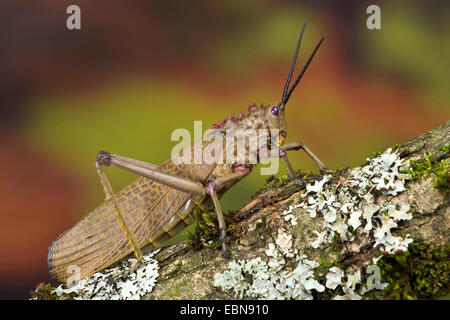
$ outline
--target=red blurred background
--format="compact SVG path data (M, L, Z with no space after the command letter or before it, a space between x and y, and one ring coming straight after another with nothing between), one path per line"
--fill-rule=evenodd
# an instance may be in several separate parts
M167 159L174 144L170 139L171 130L182 127L192 130L194 120L204 120L204 128L232 113L246 111L247 104L277 101L280 97L300 29L304 21L308 22L301 49L300 65L323 34L326 39L298 88L291 98L287 112L289 131L288 141L303 141L330 167L359 165L375 152L429 130L449 119L449 56L450 6L448 1L397 1L393 3L361 1L278 1L272 0L220 1L105 1L3 0L0 4L0 215L0 299L27 298L37 282L49 281L46 260L48 244L104 199L93 163L98 150L105 150L157 164ZM262 184L265 178L253 173L223 198L226 209L239 208ZM66 7L76 3L81 9L81 30L66 29ZM367 30L368 4L378 4L381 9L381 30ZM133 175L112 169L108 173L116 190L136 179ZM310 160L300 153L290 156L295 167L316 170Z

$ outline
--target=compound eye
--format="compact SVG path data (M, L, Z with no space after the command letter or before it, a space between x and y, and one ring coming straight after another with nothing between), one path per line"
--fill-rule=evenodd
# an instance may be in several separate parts
M271 113L276 116L280 115L279 114L279 108L277 106L273 106L271 109Z

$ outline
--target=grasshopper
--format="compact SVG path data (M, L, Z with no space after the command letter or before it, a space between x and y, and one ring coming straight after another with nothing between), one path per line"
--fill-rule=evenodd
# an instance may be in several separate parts
M95 164L106 194L106 200L70 229L65 232L50 244L48 255L48 266L50 275L58 282L66 282L69 276L68 269L76 265L80 271L80 278L85 278L113 264L133 252L138 261L142 261L143 254L141 249L156 248L191 224L189 214L197 204L209 209L215 208L219 225L222 255L227 259L225 222L219 199L226 191L251 172L260 160L260 153L263 149L277 151L275 155L285 161L291 181L295 178L294 171L287 157L287 150L304 150L319 168L321 173L328 172L326 166L302 142L283 143L287 133L285 113L286 104L324 39L319 41L294 83L290 85L305 27L304 23L301 31L280 102L260 106L250 105L247 114L233 115L212 126L212 134L189 147L160 165L156 165L103 151L98 152ZM191 152L191 159L213 145L217 159L224 156L219 152L228 146L218 137L231 136L239 129L257 129L266 133L267 138L264 145L254 154L245 149L245 161L229 163L221 161L197 164L180 162L178 158L186 150ZM103 169L104 166L113 166L138 174L140 178L115 194ZM275 128L279 133L277 139L273 139L271 133ZM255 161L249 162L250 157Z

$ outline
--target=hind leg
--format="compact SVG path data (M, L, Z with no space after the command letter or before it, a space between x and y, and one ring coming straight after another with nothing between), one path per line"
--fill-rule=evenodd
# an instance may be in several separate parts
M96 160L96 168L101 180L102 185L103 185L106 197L106 201L107 200L111 199L113 203L115 211L125 233L125 234L131 245L134 253L139 262L143 258L143 254L138 246L134 236L128 227L126 223L123 215L115 197L112 187L109 180L104 172L102 167L104 159L100 152Z

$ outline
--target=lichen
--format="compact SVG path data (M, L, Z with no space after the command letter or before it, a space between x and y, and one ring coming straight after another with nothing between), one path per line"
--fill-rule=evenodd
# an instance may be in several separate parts
M342 278L344 275L344 273L340 268L336 267L331 267L325 277L326 277L326 282L325 286L328 288L333 290L337 288L337 286L341 284Z
M339 174L327 175L305 184L306 191L298 196L296 202L290 204L281 214L287 224L295 225L299 214L306 214L313 219L319 219L323 222L321 228L310 231L314 236L310 246L321 251L313 258L307 255L308 249L299 253L293 244L297 241L282 225L278 230L278 235L273 237L274 243L269 244L265 257L257 257L251 260L232 261L225 272L216 274L214 285L225 290L231 290L240 297L250 297L264 299L349 299L392 298L403 299L436 298L449 292L448 268L449 246L444 249L426 249L417 245L409 234L398 235L394 232L399 225L413 218L410 203L391 202L392 196L397 196L406 190L405 185L408 180L415 179L417 170L402 170L406 161L400 158L398 153L390 149L368 161L364 166L347 171L344 177ZM372 260L360 265L354 264L346 268L339 263L342 249L358 252L361 239L378 251L373 256ZM438 178L443 170L448 175L448 168L443 165L436 166L429 162L419 169L423 172L433 172ZM304 278L294 271L304 268L309 265L308 277ZM315 281L307 285L307 281ZM371 251L366 247L365 252Z
M216 274L214 284L224 290L232 290L239 296L284 299L310 299L314 297L328 299L362 299L365 294L374 289L384 289L389 283L382 283L375 271L377 266L371 265L354 270L355 266L346 273L339 263L339 248L341 244L351 247L357 246L356 237L369 237L374 247L384 254L392 254L405 251L412 240L409 235L395 236L390 232L397 227L399 222L412 219L409 203L405 203L397 206L389 202L389 197L385 197L380 201L379 195L390 196L397 195L405 190L404 183L411 178L409 174L399 172L403 162L396 153L389 149L376 158L368 160L367 165L351 170L345 178L335 181L337 177L328 175L306 184L306 192L300 195L298 202L290 206L281 213L286 222L296 223L295 212L300 209L314 219L320 218L323 222L321 230L311 230L318 238L310 244L315 249L324 249L315 262L304 253L300 254L293 244L295 239L282 227L278 229L278 234L265 252L267 261L259 257L252 260L232 261L225 272ZM302 278L300 273L296 273L299 269L306 270L307 277ZM381 253L373 262L381 258Z
M159 267L157 261L152 258L159 250L145 254L142 262L135 271L133 267L137 261L133 258L120 262L116 267L112 267L96 273L90 277L76 281L70 285L63 284L51 290L50 294L65 299L69 297L75 300L91 299L96 300L134 300L139 299L146 294L151 292L156 283Z
M404 250L411 239L392 236L390 230L397 227L397 222L403 220L409 220L413 217L408 213L409 205L404 203L398 210L394 205L387 202L383 204L375 204L375 191L385 195L397 195L405 190L404 183L411 176L399 172L402 163L397 154L390 149L376 158L368 160L368 165L352 170L348 178L338 183L328 183L332 180L332 176L325 176L322 180L306 186L306 193L303 201L298 206L303 208L309 213L310 217L316 217L318 212L322 213L324 221L322 230L314 230L318 238L311 244L316 249L322 244L329 244L337 233L342 241L352 242L357 234L373 234L375 241L374 246L379 246L382 251L392 252L399 250Z
M54 292L53 291L54 289L49 282L48 284L42 282L37 285L35 290L30 292L31 300L72 300L74 295L76 294L68 294L59 296Z
M309 300L313 298L312 291L323 292L326 288L316 280L314 276L314 269L318 267L317 263L308 259L303 255L298 255L297 250L292 248L292 242L281 232L275 246L272 242L265 252L269 262L263 261L260 256L250 260L245 260L233 261L228 264L228 268L222 273L215 274L214 279L214 286L222 288L224 290L233 290L234 294L241 298L245 297L265 299L300 299ZM290 258L296 263L295 268L287 267L286 259Z

